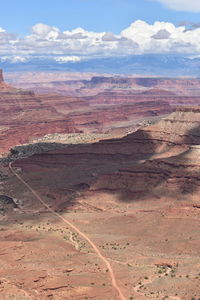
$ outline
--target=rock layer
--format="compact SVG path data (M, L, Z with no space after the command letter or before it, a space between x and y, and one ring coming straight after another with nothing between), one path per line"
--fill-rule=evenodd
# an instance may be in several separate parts
M94 183L92 189L124 190L133 192L135 197L143 197L152 194L162 195L164 191L173 197L180 198L180 195L197 194L200 190L200 136L200 109L197 107L181 107L164 119L152 126L139 130L123 139L123 145L129 148L129 154L135 153L136 157L140 154L146 160L141 164L133 165L125 169L121 169L114 173L102 176ZM118 139L117 144L121 142Z
M15 166L20 166L28 173L38 169L38 173L44 168L47 170L57 167L56 173L59 179L54 178L54 174L50 175L49 172L44 176L47 184L56 180L60 190L66 185L70 188L76 189L79 184L83 184L90 187L90 191L95 192L102 190L115 192L121 194L120 199L126 198L123 193L130 193L131 200L153 196L160 197L163 191L172 197L177 197L195 194L199 191L200 183L199 171L200 167L199 158L200 130L199 132L200 114L200 109L197 107L181 107L167 117L163 119L156 124L139 130L123 138L117 139L103 140L97 143L81 145L77 144L57 151L39 154L18 162ZM67 171L70 166L70 173Z
M27 142L31 139L42 136L49 133L60 133L75 132L76 130L73 124L73 121L59 113L51 106L42 103L42 101L31 91L27 91L14 88L4 83L2 77L2 86L0 83L0 139L1 143L0 150L1 153L7 151L10 147Z
M58 133L86 132L85 133L97 132L97 133L120 128L131 128L134 130L140 126L140 119L142 122L147 118L153 118L173 111L168 103L160 100L159 104L155 101L141 101L141 99L135 103L132 98L121 95L118 99L116 104L115 96L108 101L103 102L101 97L71 97L55 94L41 95L37 95L32 91L25 90L14 88L4 83L1 70L0 75L0 136L1 144L0 153L5 152L11 147L20 144L28 142L33 139L49 134ZM110 95L106 95L107 100Z
M143 128L125 137L87 144L85 140L78 139L77 144L62 146L58 152L47 138L42 145L49 152L41 151L42 138L34 147L29 144L12 150L13 155L26 155L36 154L13 163L13 168L50 207L79 228L92 239L99 249L111 262L119 284L127 299L137 298L146 299L156 298L161 299L192 299L199 293L199 231L200 203L199 199L200 185L200 142L199 133L200 112L199 107L181 107L155 125ZM46 210L30 191L5 166L0 169L1 182L0 189L2 223L0 244L1 280L0 291L3 299L15 295L22 298L40 299L82 299L86 298L105 299L117 298L111 287L106 267L98 260L89 244L74 232L73 228L61 222ZM49 104L52 99L45 98L46 103L37 101L31 110L26 106L27 124L31 115L36 122L38 116L33 114L36 105L44 107L44 111L50 109L52 115L51 124L56 117L55 112L62 107L68 107L64 100L56 102L54 108ZM13 112L11 104L7 112ZM21 111L19 106L15 116ZM27 99L33 99L34 94Z

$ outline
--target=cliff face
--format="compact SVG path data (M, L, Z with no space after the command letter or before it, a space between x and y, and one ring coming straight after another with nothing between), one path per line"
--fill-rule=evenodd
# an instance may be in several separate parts
M7 130L15 130L16 126L24 126L28 124L30 131L29 138L33 133L33 138L37 137L42 134L58 132L58 133L79 131L88 132L92 131L97 132L113 128L133 125L137 127L137 120L144 118L155 117L161 115L170 113L172 108L169 104L177 100L177 96L171 91L164 91L157 88L159 86L165 86L175 85L182 86L183 82L187 82L186 86L196 86L198 80L185 80L177 79L173 80L156 78L128 78L106 77L94 77L90 80L86 80L82 83L87 87L95 88L99 86L104 90L106 87L111 86L117 88L121 87L121 92L104 92L95 96L85 97L69 97L53 94L36 96L33 92L16 89L8 86L0 89L1 127L1 138L4 139L7 134ZM197 108L187 107L189 108L179 108L168 117L160 121L157 125L139 130L135 133L121 140L110 141L102 142L101 145L96 145L96 151L101 151L104 143L108 153L124 151L128 154L149 154L162 151L168 147L180 144L199 144L199 138L198 129L199 121L199 112ZM132 86L148 86L151 90L142 91L134 95L128 88ZM187 100L179 96L178 102L184 101L193 103L194 98L186 96ZM33 132L34 125L40 129ZM24 130L28 132L28 126ZM27 140L24 136L22 140Z
M164 96L162 91L166 91L165 93L165 97L174 95L173 100L177 103L180 97L198 97L200 93L200 87L199 89L200 80L193 78L154 78L150 78L141 77L143 78L125 77L106 77L100 76L102 77L94 77L89 81L83 82L83 86L81 87L80 92L87 91L85 92L92 93L95 89L97 95L97 91L116 91L120 92L123 90L127 92L133 92L140 93L145 92L151 90L155 90L162 92L157 95ZM186 104L188 102L183 102ZM186 101L187 99L183 100ZM175 98L178 97L178 99Z
M155 155L173 150L173 148L182 148L184 149L191 145L196 145L200 144L200 112L198 107L181 107L166 117L162 119L154 125L145 127L122 138L118 139L103 140L97 143L83 147L70 148L65 151L70 154L78 154L91 153L99 155L126 155L130 156L132 160L142 159L146 159Z
M154 125L146 127L128 135L123 138L119 139L106 140L94 145L92 149L97 153L101 153L118 154L122 153L128 155L132 155L136 158L144 158L167 151L174 147L186 147L192 145L200 144L200 115L199 108L191 107L184 107L178 109L165 118L161 119L159 122Z
M76 132L73 121L59 113L53 107L43 103L33 92L13 88L3 82L2 71L1 73L2 85L0 84L0 147L0 153L8 151L10 147L27 142L31 139L42 136L49 133L61 133Z
M130 95L146 93L147 91L146 97L149 91L155 95L161 98L166 102L168 98L171 103L176 104L180 103L185 104L193 103L195 104L199 103L200 87L200 78L168 78L144 77L106 76L92 76L92 74L74 73L44 73L37 72L37 79L34 73L28 72L30 73L23 73L17 74L17 79L14 78L14 74L7 75L7 77L17 88L28 88L38 93L59 93L70 96L94 96L100 93L106 93L125 94Z
M70 116L76 125L79 130L86 131L91 131L91 129L95 131L105 131L111 128L124 127L131 125L137 124L142 118L147 118L157 117L161 115L167 114L173 110L166 102L161 102L158 104L154 101L150 102L141 102L134 104L130 103L110 105L92 106L90 109L70 113Z
M169 197L177 199L186 198L196 195L200 192L200 149L198 145L198 149L192 148L189 149L171 157L156 159L152 159L148 160L142 164L134 167L130 167L126 169L122 169L112 174L102 176L96 181L92 187L92 190L99 190L104 189L116 191L129 191L132 193L133 199L150 197L153 196L163 197L165 194Z
M67 189L79 192L79 188L83 187L82 196L86 199L89 195L95 199L100 192L110 201L114 197L119 201L132 201L166 197L174 199L184 199L188 200L200 192L200 152L199 148L200 142L200 111L198 107L186 107L184 108L179 108L167 117L163 119L153 126L146 127L123 138L106 140L90 144L79 144L46 153L36 154L31 157L16 162L13 166L20 167L26 174L26 176L30 176L32 185L39 191L43 191L44 187L52 189L58 195L59 203L55 202L54 205L63 206L62 200L63 195ZM41 185L38 176L42 173L44 178ZM100 200L104 203L104 197Z
M53 151L46 153L33 155L32 157L18 161L14 165L21 168L31 176L32 184L34 184L38 191L44 188L38 183L37 174L43 174L43 180L42 184L48 186L50 181L55 192L59 194L59 199L62 199L62 191L68 188L76 191L83 186L87 190L82 192L85 198L92 193L94 200L100 192L109 199L115 196L118 200L125 201L146 200L155 198L157 199L165 197L177 200L189 200L194 196L199 195L200 189L200 150L199 145L190 146L188 142L176 143L176 134L173 141L169 143L164 140L153 140L149 137L139 135L141 140L138 140L138 132L122 139L103 141L94 144L76 145L70 146L61 150ZM194 119L199 110L185 108L184 117L190 116ZM164 121L160 121L155 127L157 131L154 130L155 135L162 130L160 126ZM169 118L180 120L179 111L175 113L171 114ZM183 132L182 126L174 133ZM191 132L186 129L187 125L185 125L185 132ZM166 125L165 130L170 130ZM64 205L59 202L59 205Z
M176 105L193 105L200 104L199 97L200 92L199 85L199 79L146 78L121 77L113 76L108 77L102 76L96 76L80 80L79 76L77 80L68 78L69 75L52 75L37 74L37 79L35 75L28 72L26 80L25 75L19 75L26 82L21 82L21 86L26 87L30 86L34 91L51 92L48 94L44 94L37 96L41 101L41 103L55 109L58 114L65 116L65 119L69 119L73 121L77 129L86 133L95 132L106 132L111 129L116 132L119 128L126 132L130 132L129 129L134 130L138 128L141 124L140 120L146 118L152 118L172 112ZM20 80L17 85L20 86Z
M58 220L53 218L28 189L20 183L10 171L6 163L11 159L22 158L12 163L14 170L21 176L52 210L69 219L94 241L106 256L114 258L112 262L126 299L132 299L132 295L142 299L163 298L182 299L192 299L194 295L199 295L199 233L200 201L200 107L187 106L179 108L156 124L139 130L123 138L104 140L97 143L95 135L93 142L81 138L72 145L70 140L66 139L67 147L62 146L59 140L55 143L46 139L12 149L10 157L4 159L5 166L0 168L0 212L2 216L3 226L1 232L1 289L2 299L14 294L22 298L27 297L27 291L31 297L62 299L60 298L83 299L89 297L102 299L117 298L110 286L102 281L105 268L98 263L96 256L91 255L91 247L80 236L73 233L70 226L64 226ZM109 125L125 120L167 112L170 107L167 102L159 102L152 100L150 95L157 95L155 90L146 96L147 101L137 101L130 103L129 94L125 99L125 103L119 103L124 99L114 95L110 100L108 95L99 97L93 105L94 99L89 99L86 106L82 99L52 95L38 97L32 93L8 87L0 92L0 143L1 149L25 142L32 138L49 133L73 131L78 127L93 128L105 124ZM91 272L95 275L91 284ZM152 83L142 81L146 85ZM66 286L66 278L70 279ZM105 100L102 105L101 99Z
M164 101L154 101L149 97L145 102L142 98L136 99L129 95L123 93L119 95L113 94L112 98L109 93L101 94L94 97L72 97L56 94L36 95L31 91L14 88L4 83L1 70L0 93L0 138L3 143L0 150L2 152L15 145L15 143L20 144L49 133L65 133L82 131L86 133L95 132L103 132L112 129L124 128L129 127L138 128L141 119L148 118L153 118L163 114L167 114L173 110L168 103ZM90 81L95 83L95 78ZM70 82L74 86L74 81ZM59 85L59 81L54 83ZM22 130L24 134L19 134ZM9 138L12 134L12 139Z
M145 131L150 137L152 139L159 141L164 141L165 143L180 144L187 144L189 145L200 144L200 109L197 107L179 107L176 111L171 114L167 117L163 119L157 124L146 129Z
M165 192L172 197L176 197L185 196L198 193L200 190L200 135L200 109L197 107L180 107L174 112L153 126L148 127L138 131L122 139L122 149L126 147L126 151L131 155L135 154L135 157L146 160L142 164L135 162L135 167L132 163L130 167L118 170L117 172L99 177L92 187L95 190L103 189L114 190L127 190L132 192L134 197L145 197L154 194L160 196ZM119 151L120 140L116 140L114 145Z

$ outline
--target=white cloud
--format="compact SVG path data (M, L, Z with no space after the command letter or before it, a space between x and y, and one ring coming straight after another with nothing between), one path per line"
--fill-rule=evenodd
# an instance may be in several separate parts
M156 1L161 3L174 10L183 11L200 12L200 1L198 0L150 0L152 1Z
M60 63L74 62L78 62L81 61L81 58L77 56L58 56L60 57L55 57L54 60Z
M157 53L185 53L191 56L195 56L200 55L200 27L192 23L189 31L187 24L178 26L168 22L156 22L153 24L149 24L143 21L139 20L134 22L127 28L117 35L111 32L93 32L87 31L82 28L78 28L71 30L60 31L57 27L50 26L43 24L37 24L32 27L32 33L22 38L20 38L0 28L0 56L1 60L9 60L13 62L26 62L31 56L38 57L47 56L52 58L59 63L65 63L71 61L77 61L83 57L112 56L134 54Z
M194 28L193 30L187 31L185 26L179 26L175 27L172 23L164 22L156 22L152 25L149 24L143 21L138 20L130 25L129 27L122 31L121 35L134 41L138 43L140 53L168 53L172 52L183 53L200 53L200 28Z
M111 32L107 32L103 35L102 40L102 41L113 42L113 41L117 41L120 39Z
M20 62L24 63L24 62L28 61L28 57L18 56L2 56L4 57L0 57L0 61L4 62L6 61L10 61L12 63L16 63Z
M158 39L169 39L169 38L171 34L170 32L165 29L162 29L160 30L155 34L152 36L152 38L160 40Z
M57 38L59 34L59 30L58 28L49 26L45 24L40 23L38 24L37 24L32 27L32 31L33 33L36 37L49 39L53 38Z

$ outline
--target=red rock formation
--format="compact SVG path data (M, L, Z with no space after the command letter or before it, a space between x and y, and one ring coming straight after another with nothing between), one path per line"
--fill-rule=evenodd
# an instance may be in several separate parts
M120 140L108 141L109 145L113 150L122 151L123 147L129 155L135 154L135 159L143 158L148 160L141 164L136 163L130 167L122 169L114 173L102 176L93 185L92 189L96 190L103 189L132 191L135 198L147 196L154 194L161 195L164 191L172 197L178 197L181 195L193 194L200 192L200 178L199 174L200 164L200 109L197 107L180 107L166 118L154 125L138 131Z
M150 298L157 294L161 298L184 298L186 294L190 299L198 293L199 228L200 156L199 146L200 142L200 107L181 107L157 124L140 130L121 139L114 139L91 144L69 146L59 151L53 151L35 155L12 164L20 174L50 207L69 219L89 236L94 237L94 241L107 257L113 257L112 263L120 284L125 292L127 299L135 295L142 298ZM114 296L109 284L102 282L105 271L91 251L91 247L78 236L74 234L72 229L54 219L26 188L14 176L5 181L10 172L5 168L0 174L5 179L2 185L5 193L1 196L10 195L9 199L20 199L18 209L10 215L3 217L3 230L1 230L1 253L2 267L1 293L3 298L10 296L28 297L59 298L70 297L75 299L89 297L104 299ZM21 129L26 137L32 125L31 134L37 134L35 124L43 124L43 117L48 116L50 125L44 131L58 126L57 131L61 126L57 111L63 109L67 112L76 101L72 100L66 103L64 98L56 102L53 96L42 100L30 94L22 97L21 93L15 102L16 110L12 121L18 129L17 116L24 120ZM13 110L11 93L4 97L2 108L8 117ZM148 100L146 109L139 103L135 104L137 113L147 114L155 104ZM125 115L129 110L133 113L133 102L129 108L125 108L121 116ZM86 115L82 111L81 121L86 121ZM5 99L10 100L7 109L5 103ZM189 202L196 195L197 202ZM76 124L81 124L77 114ZM116 118L117 112L113 112L112 117ZM3 209L12 209L4 204ZM33 147L27 144L23 149ZM188 201L185 207L182 200ZM88 120L92 119L90 110ZM110 123L109 114L106 121ZM120 105L115 109L120 111ZM162 103L162 110L166 106ZM16 136L16 143L20 136ZM179 285L171 283L177 281Z
M76 130L73 124L73 121L59 113L53 107L43 103L33 92L16 89L4 84L2 74L1 72L2 81L2 85L0 85L0 139L1 143L0 150L1 153L8 150L12 146L13 146L27 142L31 139L42 136L49 133L62 133L75 132Z
M37 92L48 93L56 93L55 92L73 96L77 96L96 95L103 92L117 92L115 93L137 94L154 90L161 91L161 94L155 95L159 96L163 95L165 90L169 97L175 94L177 97L186 97L195 98L200 95L200 80L197 78L146 78L144 77L140 78L119 76L121 77L113 76L95 76L91 78L91 74L87 74L87 75L79 73L72 74L68 73L61 73L51 74L37 73L28 73L17 74L17 82L12 78L15 75L9 74L8 78L20 88L32 89ZM187 98L185 98L183 103L187 104ZM174 96L174 104L178 103Z
M105 189L117 191L129 191L133 193L133 198L141 198L150 197L154 195L162 196L164 192L170 197L178 199L185 196L188 198L200 192L200 177L199 173L200 163L200 148L199 147L191 147L190 150L183 151L182 153L166 158L148 160L143 164L120 170L112 174L101 176L92 187L93 190Z
M58 151L52 151L47 153L39 154L33 156L15 163L15 166L19 166L28 174L36 170L40 173L43 169L47 170L43 174L43 179L47 184L56 180L57 190L61 190L67 187L76 190L80 184L90 188L91 193L95 193L101 191L111 191L118 194L120 199L125 199L128 192L131 200L140 199L148 199L148 197L162 197L163 193L172 198L179 199L182 197L192 197L192 194L196 195L200 190L200 178L199 174L200 162L199 149L200 139L199 122L200 124L200 109L192 107L181 108L167 117L156 124L156 125L144 128L121 139L105 140L94 144L76 145L71 146ZM50 172L53 166L55 172ZM66 167L66 166L70 167L70 173ZM38 181L34 182L38 185ZM196 145L191 146L192 143Z
M123 91L102 92L96 95L87 97L87 100L92 103L96 103L103 104L101 103L111 104L118 103L122 104L127 103L134 103L152 101L156 101L157 103L161 102L165 102L171 105L196 105L200 104L199 97L200 96L187 96L187 94L181 96L177 95L172 92L164 90L152 89L151 89L143 92L142 92L138 90L134 92L126 91L121 92Z
M110 128L127 126L139 122L143 118L149 118L162 115L167 114L173 110L168 104L164 102L160 102L159 105L154 101L148 102L130 103L124 104L106 105L106 104L99 106L93 106L86 110L70 113L70 117L74 122L79 130L85 131L93 129L93 131L97 130L98 131L102 131L109 130Z
M117 89L115 88L124 89L130 89L130 88L134 89L139 90L143 89L145 92L145 89L157 89L166 90L174 93L178 95L198 96L200 94L199 85L200 79L190 78L152 78L144 77L140 78L122 77L93 77L90 81L86 83L86 87L93 88L98 88L101 86L108 89Z
M17 127L21 130L27 123L30 129L29 134L26 126L25 132L28 138L20 136L20 142L29 140L31 136L38 137L44 134L58 132L58 133L69 132L77 130L85 132L97 132L106 131L111 128L128 127L132 126L137 129L141 119L153 117L170 113L173 109L169 104L193 103L199 101L199 98L180 96L175 95L171 88L166 91L160 89L160 86L172 86L173 82L171 79L147 78L129 78L107 77L94 77L90 80L83 80L84 92L87 88L97 91L100 89L104 90L108 88L112 89L94 96L80 97L72 97L56 94L52 94L36 96L33 92L16 89L4 84L0 91L1 105L1 137L3 141L7 135L11 131L13 136L12 141L17 140L17 133L14 133ZM154 127L149 127L148 130L138 131L134 138L136 142L131 139L129 135L124 141L131 146L125 147L129 153L132 147L131 144L135 143L135 150L138 147L139 143L145 146L140 150L144 153L157 145L159 140L165 140L161 133L154 133ZM170 137L171 133L164 133L166 142L166 145L172 143ZM182 86L184 80L179 79L175 79L174 84ZM188 86L192 86L192 81L195 87L198 80L188 80ZM75 87L77 81L73 80L67 83ZM172 121L166 119L161 125L162 126ZM153 135L151 142L147 139L151 136L151 132ZM7 148L7 142L10 146L11 141L6 141L5 148ZM38 129L34 131L33 129L37 123ZM164 147L162 141L160 148ZM54 83L59 86L59 81ZM117 147L117 141L114 148ZM120 141L121 146L123 141Z

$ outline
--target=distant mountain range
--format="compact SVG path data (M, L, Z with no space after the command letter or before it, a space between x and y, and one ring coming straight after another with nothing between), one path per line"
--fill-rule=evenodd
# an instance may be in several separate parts
M120 57L94 58L81 60L74 62L57 62L54 57L33 57L24 62L18 62L12 63L9 59L0 62L0 68L1 68L8 72L13 71L41 71L52 72L56 71L83 72L111 73L114 74L135 74L148 75L171 76L175 77L178 76L189 76L200 77L200 57L193 58L180 55L149 54L147 55L136 55Z

